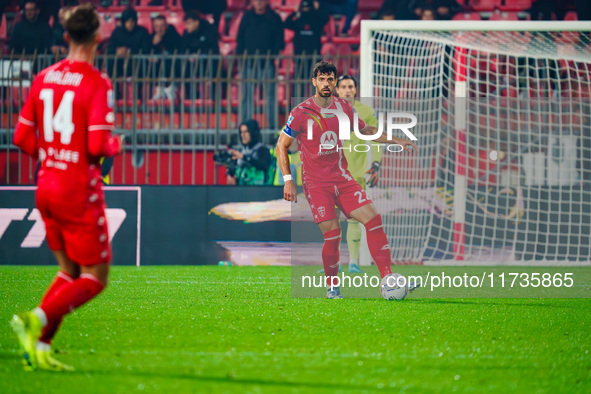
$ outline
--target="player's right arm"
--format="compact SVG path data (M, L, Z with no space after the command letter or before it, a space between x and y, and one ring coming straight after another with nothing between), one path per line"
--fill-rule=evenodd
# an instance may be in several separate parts
M13 139L14 144L22 150L36 159L38 158L39 139L37 135L37 127L35 111L36 99L36 84L34 81L32 88L20 113L19 119L16 127Z
M294 115L295 110L291 112L278 140L276 150L277 160L280 170L284 177L288 175L291 176L290 164L288 150L294 140L297 136L300 130L299 117ZM285 182L284 191L284 199L288 201L293 201L297 203L297 190L294 178Z
M291 175L290 168L290 163L289 159L288 150L293 141L293 139L286 134L287 133L282 132L278 140L276 150L278 164L283 175ZM284 189L284 199L288 201L292 201L297 202L297 189L293 178L285 182Z
M112 85L108 79L103 77L99 84L98 88L92 92L89 108L88 137L88 144L87 148L90 155L97 157L111 157L121 152L123 145L124 135L113 136L112 132L114 128L113 97Z

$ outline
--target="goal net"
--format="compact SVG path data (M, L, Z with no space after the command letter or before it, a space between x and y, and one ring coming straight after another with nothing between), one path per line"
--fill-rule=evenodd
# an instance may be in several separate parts
M508 264L559 264L566 261L582 263L589 262L591 254L591 108L589 101L591 94L591 24L584 22L416 22L363 21L362 26L360 95L371 102L378 113L387 111L411 113L417 117L417 124L411 131L418 137L419 154L383 152L380 184L372 190L372 197L380 212L392 247L392 260L401 263L448 263L452 262Z

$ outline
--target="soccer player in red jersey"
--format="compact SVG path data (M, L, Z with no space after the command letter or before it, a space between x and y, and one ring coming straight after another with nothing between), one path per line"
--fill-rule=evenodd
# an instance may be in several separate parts
M382 278L392 273L390 249L383 227L381 217L361 186L356 182L347 169L347 163L342 149L343 145L335 130L339 130L339 121L336 115L322 114L323 109L345 112L353 129L355 109L347 100L331 96L337 82L337 68L331 63L324 61L315 64L312 82L316 89L316 94L295 107L292 111L277 143L277 157L280 168L285 180L284 200L297 202L297 190L290 174L290 165L287 151L293 140L297 139L302 162L302 174L304 193L309 203L315 222L319 225L324 237L322 259L328 287L327 298L342 298L335 281L339 266L339 250L341 235L340 225L334 207L337 206L347 217L356 220L365 226L369 250L377 265ZM385 132L372 142L397 144L409 151L411 147L417 150L416 145L410 140L393 137L389 140ZM377 128L367 124L359 117L357 127L362 135L373 135L379 132ZM312 123L312 135L307 132L309 123Z
M42 369L61 371L74 369L50 357L51 341L57 331L64 316L89 301L102 291L107 284L111 254L105 214L105 203L102 188L100 158L117 155L123 147L123 138L110 135L114 127L112 86L110 80L93 66L96 49L101 40L98 35L99 17L91 4L84 4L73 9L66 18L65 37L69 45L69 53L66 59L40 72L33 81L30 93L22 109L14 135L14 144L41 162L37 183L36 202L45 224L48 244L59 264L59 271L43 297L38 307L31 311L14 316L11 325L18 337L23 351L24 367L29 370Z

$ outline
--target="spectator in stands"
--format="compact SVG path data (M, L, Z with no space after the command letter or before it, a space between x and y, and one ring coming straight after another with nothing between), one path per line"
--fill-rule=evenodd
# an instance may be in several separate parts
M149 33L147 29L137 24L138 16L136 11L131 6L122 12L121 17L121 25L114 30L108 44L107 51L110 54L115 54L121 57L127 56L129 54L150 53L152 46Z
M185 28L180 44L180 54L195 54L200 53L200 58L192 57L188 59L183 59L182 62L189 62L185 66L185 77L188 82L185 85L185 90L183 97L190 99L213 97L213 84L209 84L209 89L191 89L196 84L191 81L197 78L207 77L211 79L216 75L218 64L218 60L215 56L219 55L218 35L217 31L210 22L200 17L198 11L190 11L184 16ZM214 57L207 56L214 55Z
M249 119L241 124L239 128L239 138L243 147L238 149L229 148L228 152L232 155L232 159L235 160L234 171L229 171L227 177L227 183L231 185L263 185L272 184L273 178L270 173L272 161L270 151L261 141L261 134L259 125L257 121L253 119Z
M325 14L318 11L319 4L310 0L302 0L299 7L298 11L291 14L285 19L284 26L286 29L293 30L295 34L293 40L295 55L303 56L295 59L294 68L305 75L309 75L315 63L320 60L316 56L320 54L321 48L321 38L323 31L324 25L328 22L328 18Z
M200 18L199 14L195 11L188 11L184 18L185 26L185 30L180 42L180 49L181 53L195 53L199 52L202 54L219 54L218 35L217 30L207 20Z
M358 0L318 0L320 7L320 11L327 15L331 15L338 14L344 15L345 19L345 23L342 28L342 34L346 35L350 27L352 20L357 12Z
M421 16L421 20L431 20L431 21L436 19L435 16L435 11L431 8L425 8L422 12Z
M172 54L180 50L181 37L174 26L168 24L165 16L161 14L152 19L152 23L153 33L151 37L152 51L156 54ZM174 84L170 82L172 65L172 60L168 58L163 60L159 57L152 58L151 76L150 80L159 80L156 84L155 91L154 100L163 98L174 99L175 91ZM178 66L175 72L175 77L179 76Z
M39 10L39 14L38 16L39 20L49 23L52 15L54 19L54 24L58 17L58 12L62 6L66 8L71 7L78 5L78 0L35 0L36 3ZM25 5L29 0L21 0L20 8L23 9Z
M65 31L64 24L65 26L66 15L69 9L64 7L59 10L58 15L58 23L54 23L52 30L52 44L51 49L52 53L57 54L66 54L68 45L65 41L64 35Z
M258 54L264 56L256 60L248 58L241 73L245 82L242 95L242 107L244 116L250 118L254 113L254 104L255 82L263 82L269 128L277 128L275 113L276 97L275 69L274 58L284 47L284 34L283 23L280 16L268 6L269 0L252 0L252 8L244 13L237 35L237 54L244 54L253 55Z
M287 17L284 23L285 28L294 31L295 35L293 39L294 49L294 54L298 55L305 53L309 55L315 53L320 53L321 45L321 38L324 26L328 21L328 17L324 14L318 11L319 6L318 2L313 2L310 0L302 0L298 11L291 14Z
M121 19L121 26L119 26L113 31L107 47L107 53L111 55L116 55L116 60L109 59L108 66L108 73L113 76L113 70L116 66L117 77L126 76L131 76L135 69L137 78L142 78L144 74L144 67L134 67L134 63L129 63L125 68L126 58L128 55L141 53L148 54L152 48L152 44L148 30L144 27L138 26L137 21L138 18L137 13L132 7L129 7L122 12ZM122 90L116 90L118 99L122 97ZM141 92L143 84L137 83L138 90Z
M24 52L25 54L42 53L50 50L52 33L48 23L39 19L39 9L35 1L27 1L24 6L24 14L25 18L19 22L15 24L10 41L10 47L15 53L19 54Z
M190 11L197 11L203 14L212 14L214 19L213 25L216 31L218 30L219 22L222 14L227 7L227 0L181 0L181 2L184 12L187 13Z
M151 37L152 49L155 54L171 54L180 48L181 37L174 26L168 24L165 16L160 14L155 17L152 21L153 33Z
M385 0L378 12L378 18L384 20L391 20L400 19L400 11L398 10L400 6L401 0Z

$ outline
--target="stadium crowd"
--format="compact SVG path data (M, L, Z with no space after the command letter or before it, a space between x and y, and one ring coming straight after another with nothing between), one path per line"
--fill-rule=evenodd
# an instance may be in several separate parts
M108 53L126 54L155 52L180 53L220 53L262 53L319 53L334 44L358 45L361 19L409 20L591 20L591 3L586 0L559 1L555 0L377 0L360 2L356 0L225 0L218 1L180 0L94 1L102 18L101 34L106 41L101 50ZM64 9L85 0L24 0L18 1L0 0L0 10L3 14L0 29L0 39L5 45L3 51L29 54L49 51L63 54L66 48L63 39ZM223 46L224 41L231 45Z

